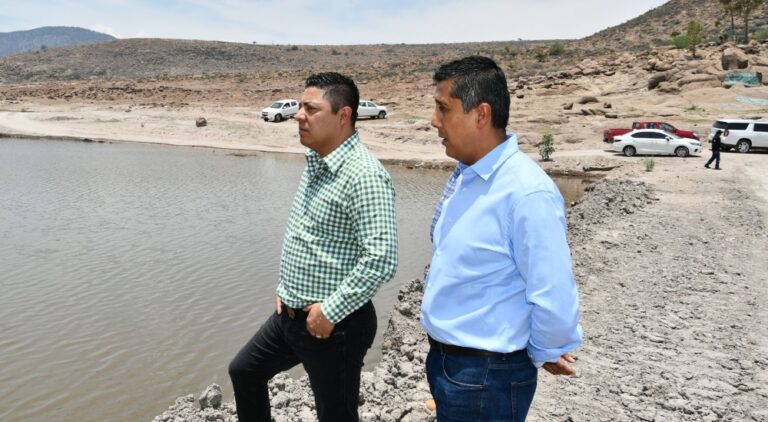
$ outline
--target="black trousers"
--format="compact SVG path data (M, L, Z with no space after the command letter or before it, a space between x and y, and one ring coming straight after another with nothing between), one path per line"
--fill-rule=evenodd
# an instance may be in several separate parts
M720 151L718 150L713 150L712 153L711 157L704 166L708 167L713 161L717 161L716 162L715 168L719 168L720 162Z
M361 370L364 358L375 337L377 324L376 313L373 305L370 301L337 324L328 339L316 339L306 330L306 313L295 313L292 318L284 308L281 314L273 313L253 337L239 352L229 365L229 373L234 390L239 422L270 422L271 415L267 382L276 374L289 369L301 363L307 372L314 395L318 417L321 422L331 421L335 422L358 421L358 406Z

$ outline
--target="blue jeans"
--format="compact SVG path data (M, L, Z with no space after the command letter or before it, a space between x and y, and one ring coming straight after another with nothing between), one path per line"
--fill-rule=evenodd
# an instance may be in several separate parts
M525 421L536 390L537 370L525 351L507 354L502 357L479 357L450 355L432 347L427 357L427 376L431 391L437 407L437 421L442 422L464 422L468 421L489 422Z

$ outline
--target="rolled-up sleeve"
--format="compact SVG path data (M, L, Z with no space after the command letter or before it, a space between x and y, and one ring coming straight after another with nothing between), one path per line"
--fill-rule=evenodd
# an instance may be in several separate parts
M395 193L390 177L382 173L362 174L352 185L348 212L356 228L357 240L362 248L362 252L351 272L344 279L336 290L322 304L323 314L333 323L337 323L349 314L359 308L372 298L381 284L390 280L395 274L398 262L397 249L397 237L395 207Z
M573 275L571 258L567 240L567 228L563 201L560 197L548 191L536 191L525 196L517 203L512 212L511 236L512 250L516 264L526 285L526 300L532 306L531 317L530 338L527 351L536 367L540 367L546 362L556 362L561 355L578 347L582 341L583 333L579 321L579 302L577 289Z

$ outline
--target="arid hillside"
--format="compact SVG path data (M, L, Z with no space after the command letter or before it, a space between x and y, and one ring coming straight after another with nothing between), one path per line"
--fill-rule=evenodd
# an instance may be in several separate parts
M499 51L510 58L550 43L539 41L414 45L307 46L289 45L263 45L206 41L158 39L127 39L98 44L48 49L32 53L0 58L0 83L18 83L56 80L119 79L154 78L184 75L231 74L248 72L271 73L280 76L281 72L299 70L306 72L325 70L342 70L363 77L367 75L400 76L406 78L415 72L430 70L446 59L476 53L492 54Z
M641 51L668 44L672 37L679 34L685 34L689 21L696 20L704 27L704 42L719 42L731 39L731 21L718 0L671 0L666 3L622 24L606 29L584 39L584 43L600 49L617 51L626 49ZM750 15L749 27L750 38L765 39L768 35L768 19L766 12L765 3ZM742 40L744 24L742 17L734 17L734 23L737 41Z
M330 70L342 71L360 80L386 80L411 81L427 77L438 64L454 58L477 53L492 57L502 66L511 78L530 76L571 69L584 59L599 59L625 52L639 53L666 48L673 36L685 33L688 23L694 19L702 23L704 30L704 44L719 43L729 37L730 21L717 0L671 0L663 5L625 23L612 27L580 40L542 41L506 41L475 43L414 45L395 44L329 46L301 45L269 45L190 40L156 39L127 39L95 44L52 48L0 58L0 84L17 84L29 82L95 80L105 81L147 79L162 80L193 76L231 75L240 80L249 78L282 80L285 75L298 71L302 74ZM764 6L751 15L750 28L751 37L760 39L768 37L768 21ZM743 21L739 16L735 21L737 36L743 34Z

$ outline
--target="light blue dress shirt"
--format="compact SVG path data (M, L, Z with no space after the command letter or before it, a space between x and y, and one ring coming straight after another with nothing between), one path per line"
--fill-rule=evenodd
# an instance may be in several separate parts
M527 348L529 356L538 368L545 362L555 362L562 354L578 347L583 335L579 322L579 302L568 244L564 201L556 185L536 163L519 150L515 134L509 134L506 140L473 165L458 164L458 174L453 193L445 196L433 233L433 257L425 285L421 317L422 324L429 335L442 343L505 353Z

